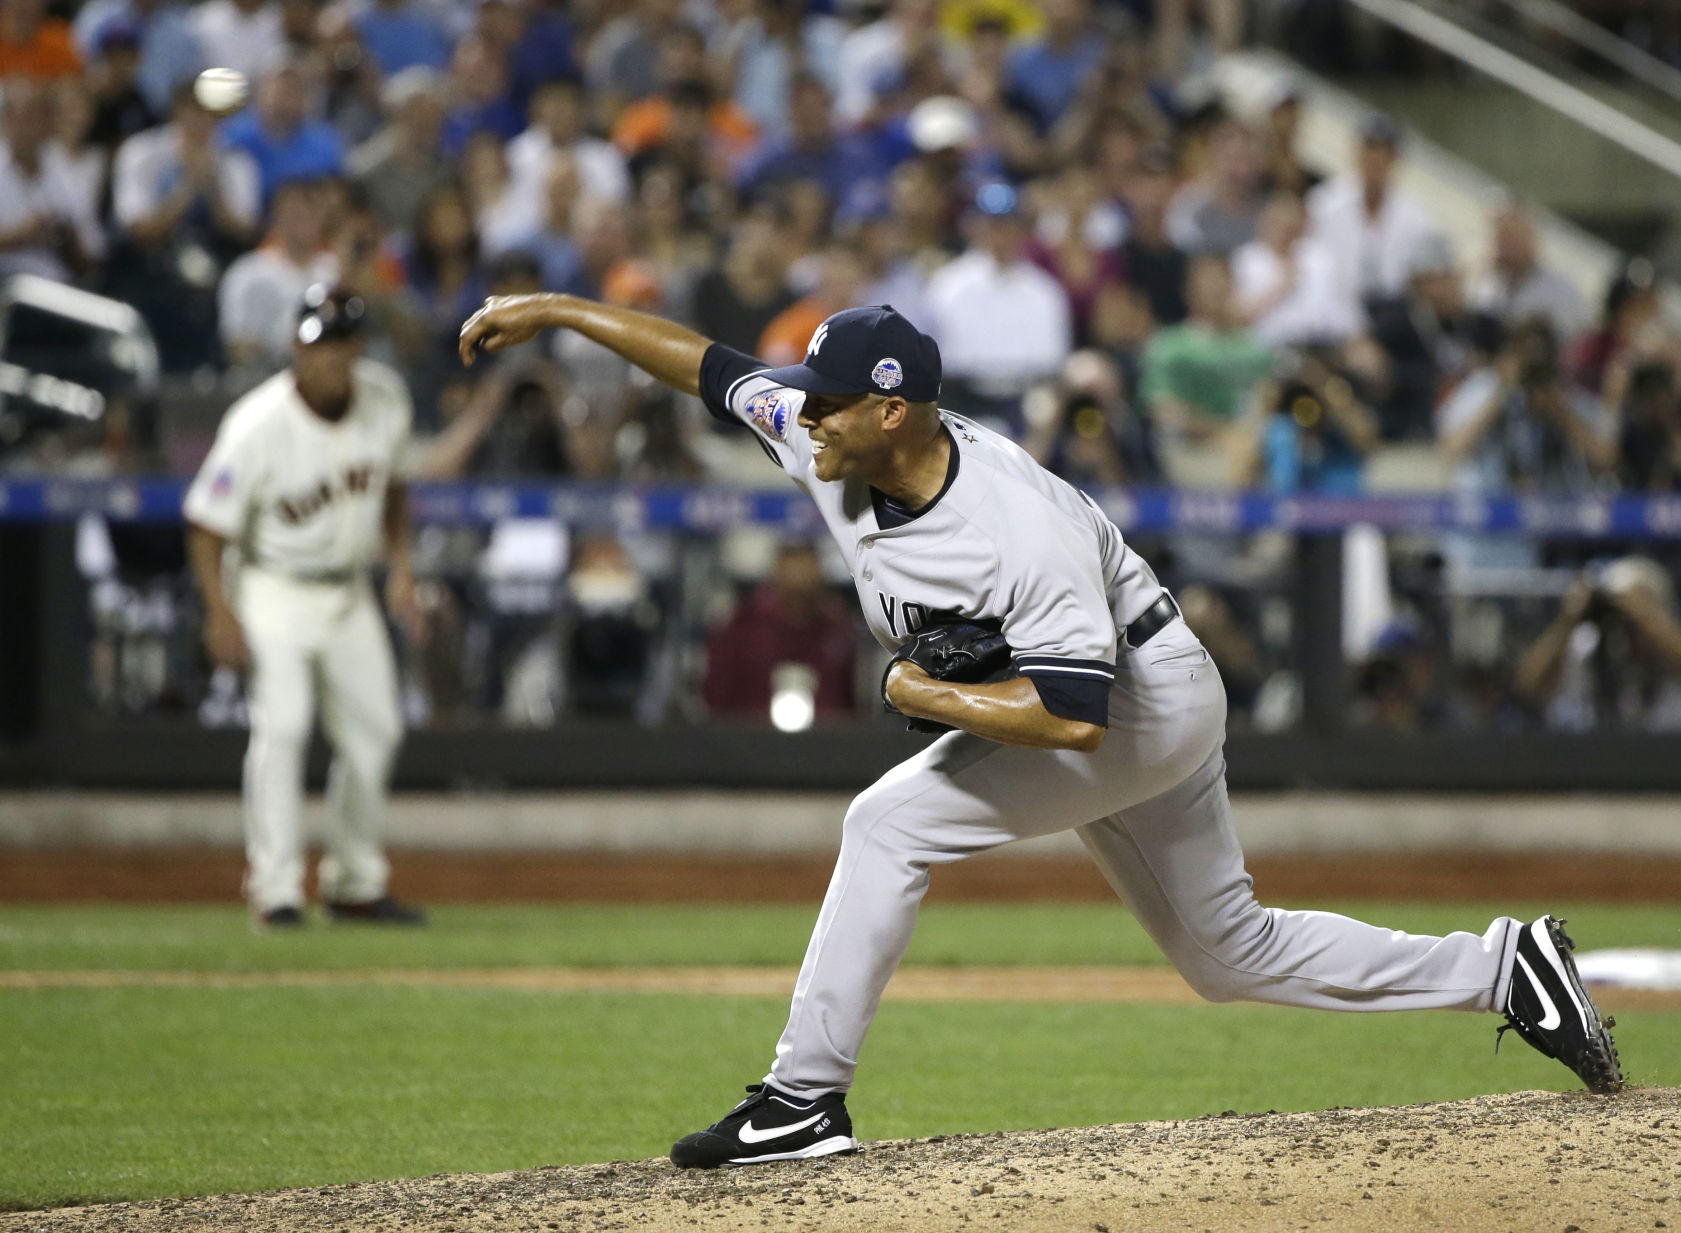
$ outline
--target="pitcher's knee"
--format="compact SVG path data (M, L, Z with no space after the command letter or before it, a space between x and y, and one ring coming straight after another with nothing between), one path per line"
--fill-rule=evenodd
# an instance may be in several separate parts
M1269 979L1258 970L1274 925L1271 914L1250 899L1234 919L1229 920L1224 928L1187 931L1170 954L1183 977L1196 993L1209 1002L1223 1002L1250 999Z
M1217 1003L1245 1000L1254 986L1253 978L1248 974L1211 957L1200 954L1194 959L1189 959L1177 965L1181 975L1196 994L1205 1001Z

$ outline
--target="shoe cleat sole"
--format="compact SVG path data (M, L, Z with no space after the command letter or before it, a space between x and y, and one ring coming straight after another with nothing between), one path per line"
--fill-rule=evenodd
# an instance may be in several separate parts
M1615 1019L1603 1017L1580 980L1573 957L1574 942L1564 931L1565 920L1549 917L1547 929L1551 942L1569 959L1563 969L1578 1003L1589 1013L1589 1062L1580 1076L1593 1093L1605 1095L1614 1094L1622 1090L1624 1082L1618 1053L1609 1029L1615 1025Z
M851 1154L859 1151L859 1142L851 1137L839 1136L822 1140L805 1148L789 1152L732 1159L725 1162L725 1167L743 1167L771 1162L813 1159L836 1155Z

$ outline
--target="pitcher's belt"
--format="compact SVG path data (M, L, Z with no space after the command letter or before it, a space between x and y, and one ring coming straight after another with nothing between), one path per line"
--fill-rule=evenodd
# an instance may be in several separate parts
M1173 619L1179 615L1177 604L1165 590L1158 599L1126 627L1124 639L1128 646L1136 649L1142 646L1158 633Z

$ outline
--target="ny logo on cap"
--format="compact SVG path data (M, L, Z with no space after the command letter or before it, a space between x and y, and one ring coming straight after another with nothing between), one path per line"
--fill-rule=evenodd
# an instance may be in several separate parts
M826 320L816 329L808 345L807 352L808 358L817 355L828 335L829 326Z

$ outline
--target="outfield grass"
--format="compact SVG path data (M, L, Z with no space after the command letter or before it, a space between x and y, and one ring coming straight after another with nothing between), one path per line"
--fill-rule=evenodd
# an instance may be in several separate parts
M329 988L136 988L0 990L0 1207L218 1192L450 1171L507 1169L661 1154L675 1136L715 1119L765 1067L786 1010L781 999L350 986ZM1492 1018L1446 1014L1336 1015L1259 1007L889 1003L878 1018L851 1106L865 1138L1189 1116L1210 1112L1415 1102L1534 1087L1575 1087L1565 1070L1512 1041L1495 1057ZM433 929L415 934L319 929L298 937L253 937L238 913L215 909L0 909L0 967L234 969L659 962L793 963L802 948L810 910L703 908L471 908L441 911ZM931 907L912 958L927 962L1133 962L1152 957L1124 912L1085 906ZM1681 1013L1626 1015L1617 1036L1633 1082L1681 1085ZM1596 906L1573 916L1585 945L1676 944L1681 912ZM1492 910L1362 906L1363 916L1413 929L1483 924Z
M242 909L232 907L0 907L0 969L249 970L585 965L798 964L819 905L548 905L445 907L434 910L432 928L411 932L317 925L294 934L254 934ZM933 964L1028 964L1163 963L1159 950L1118 904L937 904L924 910L907 962ZM1570 917L1572 933L1584 948L1645 945L1681 947L1681 908L1595 904L1572 909L1548 904L1425 905L1364 903L1301 905L1344 911L1375 924L1432 934L1466 928L1479 933L1500 913L1528 919L1550 910Z

